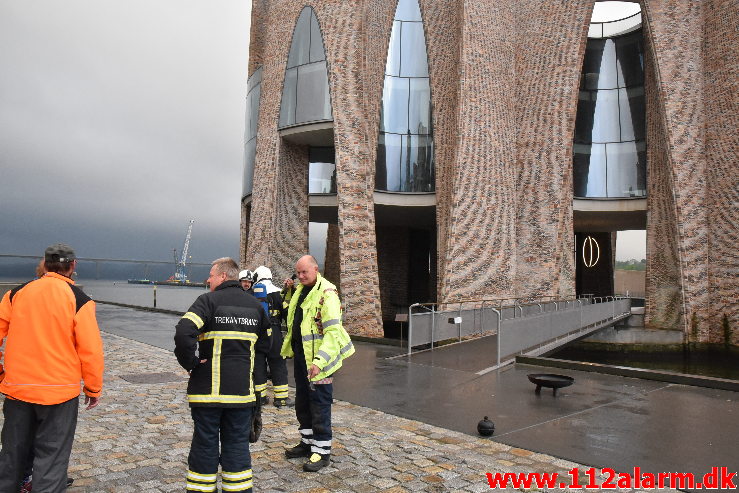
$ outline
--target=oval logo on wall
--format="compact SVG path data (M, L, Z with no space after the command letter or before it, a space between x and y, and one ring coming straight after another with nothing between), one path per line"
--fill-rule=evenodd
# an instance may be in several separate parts
M592 268L598 263L600 255L600 249L598 244L596 240L591 236L587 236L583 244L582 252L583 260L585 267Z

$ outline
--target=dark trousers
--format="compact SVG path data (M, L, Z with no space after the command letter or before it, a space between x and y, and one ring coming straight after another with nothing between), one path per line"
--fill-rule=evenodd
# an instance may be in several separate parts
M330 454L332 441L331 416L331 407L333 400L333 384L309 384L306 363L304 358L299 358L295 355L294 368L296 392L295 406L302 442L311 445L311 452L325 455Z
M187 479L188 491L215 491L219 462L221 466L223 483L229 485L228 491L250 491L252 486L252 475L249 445L249 437L253 407L226 408L216 407L191 407L191 413L194 423L193 437L188 460L189 469Z
M6 397L3 407L4 422L1 436L2 446L0 453L0 493L16 493L25 471L31 447L34 455L33 468L33 490L46 493L66 492L67 471L77 422L79 401L77 397L63 403L52 405L34 404L12 399Z
M286 361L280 354L283 341L283 336L281 330L276 327L272 327L272 339L270 349L266 355L262 354L257 354L255 358L254 375L254 379L255 389L262 394L266 390L267 374L267 366L268 364L276 399L287 398L288 386L288 374Z

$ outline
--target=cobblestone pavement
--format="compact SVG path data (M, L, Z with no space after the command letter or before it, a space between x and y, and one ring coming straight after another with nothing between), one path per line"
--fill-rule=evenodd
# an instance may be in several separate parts
M490 490L485 473L508 472L556 472L565 477L571 468L580 467L581 484L586 484L585 467L568 461L390 415L337 400L333 407L334 442L331 465L318 473L302 473L301 459L285 460L282 450L298 443L297 424L293 409L277 409L270 405L264 408L264 429L260 441L252 447L255 492L387 492L481 492ZM75 480L70 492L141 492L184 491L184 479L192 429L192 424L185 398L186 376L171 352L103 332L106 356L106 380L100 407L90 411L81 410L69 472ZM151 383L134 383L138 379Z

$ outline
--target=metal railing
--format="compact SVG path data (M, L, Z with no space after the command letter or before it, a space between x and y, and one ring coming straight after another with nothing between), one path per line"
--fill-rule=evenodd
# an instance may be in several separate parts
M417 303L409 306L408 329L408 355L416 347L423 346L432 349L442 341L455 340L460 341L465 337L486 333L498 335L497 365L501 364L501 358L528 351L532 348L542 348L553 341L571 337L584 331L612 323L630 315L630 299L625 297L561 297L547 296L537 299L528 298L464 300L452 303Z

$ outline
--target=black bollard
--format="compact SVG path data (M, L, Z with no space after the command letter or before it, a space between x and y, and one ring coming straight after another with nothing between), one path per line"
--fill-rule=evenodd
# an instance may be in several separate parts
M479 434L483 436L489 436L493 435L495 427L493 422L489 420L486 415L483 420L479 421L477 428Z

